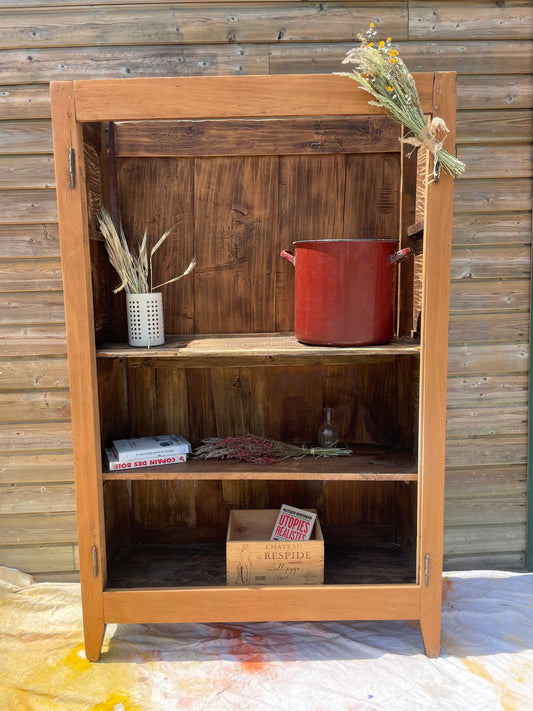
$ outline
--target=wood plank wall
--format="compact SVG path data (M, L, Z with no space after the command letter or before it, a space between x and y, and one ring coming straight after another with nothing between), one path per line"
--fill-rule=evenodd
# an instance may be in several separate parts
M327 73L340 70L342 57L372 20L383 37L392 36L412 71L454 70L458 72L458 155L467 162L467 174L456 182L450 324L445 552L446 568L509 568L524 566L526 535L526 493L532 168L533 48L533 12L529 0L285 2L158 2L93 0L89 6L72 0L5 0L0 10L0 347L0 565L13 566L47 580L77 577L75 515L65 338L48 89L51 79L281 73Z

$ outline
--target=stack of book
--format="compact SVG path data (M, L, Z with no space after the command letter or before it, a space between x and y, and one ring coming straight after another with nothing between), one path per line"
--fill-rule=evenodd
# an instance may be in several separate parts
M114 440L112 448L106 448L105 452L109 469L111 471L123 470L179 463L187 461L187 454L191 452L191 446L189 442L179 435L169 435L137 438Z

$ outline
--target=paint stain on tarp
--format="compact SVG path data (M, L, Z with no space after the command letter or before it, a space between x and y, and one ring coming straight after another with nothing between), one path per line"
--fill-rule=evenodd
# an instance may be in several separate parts
M521 706L521 698L503 682L492 677L484 666L471 658L462 658L461 662L469 672L487 681L498 691L501 708L505 711L517 711Z
M109 695L106 700L91 707L90 711L143 711L141 707L124 694L118 693Z
M445 578L442 583L442 598L445 602L454 590L454 585L453 581Z

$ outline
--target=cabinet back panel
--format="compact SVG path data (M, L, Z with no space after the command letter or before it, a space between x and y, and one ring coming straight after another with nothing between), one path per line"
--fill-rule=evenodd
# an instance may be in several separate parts
M206 369L126 364L127 382L128 423L122 436L144 436L177 430L195 444L208 437L222 437L249 433L295 443L316 443L318 429L323 421L323 407L334 407L334 421L342 441L381 444L396 444L414 448L414 434L418 407L417 402L418 372L416 359L412 359L410 372L405 373L406 367L401 360L392 358L354 366L223 367ZM108 439L111 433L123 425L109 426ZM107 410L106 421L111 417Z
M416 521L416 485L376 482L266 481L146 481L134 480L131 484L130 508L124 507L114 515L116 527L109 531L124 545L130 542L148 543L189 542L222 542L225 538L230 510L237 509L250 509L279 508L282 504L289 503L298 507L315 509L328 540L391 544L395 542L414 552ZM131 525L131 538L127 535Z
M163 287L165 330L168 334L293 331L294 325L294 268L279 257L281 249L291 249L295 241L309 239L364 238L399 238L400 153L395 153L266 156L229 156L205 158L123 158L118 161L118 182L120 215L126 234L141 239L146 229L151 246L169 227L174 227L173 233L153 256L154 286L182 273L194 255L197 259L197 268L181 281ZM112 331L123 333L123 325L117 322Z

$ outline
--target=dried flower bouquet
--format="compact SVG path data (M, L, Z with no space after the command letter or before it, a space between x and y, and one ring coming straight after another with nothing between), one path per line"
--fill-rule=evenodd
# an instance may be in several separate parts
M188 267L182 274L153 287L152 279L153 275L152 260L155 253L171 233L173 228L166 230L148 253L147 244L147 232L145 231L143 238L139 245L137 255L131 252L121 224L117 230L110 214L102 207L98 220L110 261L119 275L121 282L119 286L112 291L116 293L124 289L126 293L140 294L145 293L151 293L155 290L181 279L192 271L196 265L196 258L192 259Z
M307 456L323 457L340 456L350 456L352 451L344 447L310 448L284 443L279 441L250 434L221 438L211 438L204 440L202 445L195 450L194 455L199 458L206 459L234 459L251 463L264 464L272 464L290 458L301 458Z
M444 149L443 145L448 129L443 119L435 117L428 126L422 109L414 80L396 49L392 46L390 36L385 40L374 39L377 33L372 22L366 35L357 34L361 45L350 50L342 63L356 65L351 72L343 72L335 74L348 77L358 82L362 88L374 97L376 101L369 101L369 104L385 108L395 120L411 131L414 135L400 140L416 147L423 146L434 155L433 178L438 180L440 167L455 178L464 172L466 165Z

